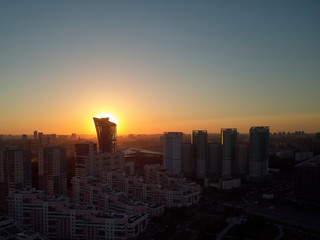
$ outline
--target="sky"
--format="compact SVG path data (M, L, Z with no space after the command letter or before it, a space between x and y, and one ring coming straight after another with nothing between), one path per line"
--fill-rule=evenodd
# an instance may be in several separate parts
M35 130L47 133L67 134L76 133L95 133L92 117L105 114L118 124L118 134L145 133L161 133L165 131L180 131L188 133L197 128L219 133L221 128L237 128L239 132L247 133L251 126L268 125L271 132L303 130L307 132L320 132L320 1L255 1L174 1L67 1L13 1L1 0L0 8L0 134L31 134Z

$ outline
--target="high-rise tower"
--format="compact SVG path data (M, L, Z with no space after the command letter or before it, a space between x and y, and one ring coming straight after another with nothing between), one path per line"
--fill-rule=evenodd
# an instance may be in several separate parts
M93 118L95 125L98 139L99 147L100 152L116 152L117 137L116 134L116 124L112 122L109 121L109 118L97 118Z
M221 148L222 152L221 167L221 177L224 178L231 178L234 173L236 169L235 170L236 160L236 144L237 138L238 132L237 134L237 129L233 129L229 128L230 129L221 129Z
M205 178L207 174L208 160L208 143L207 145L208 135L206 130L193 130L192 132L192 136L193 152L195 164L196 174L197 179L201 179Z
M269 153L269 127L265 127L261 126L263 127L251 127L250 132L250 144L249 167L249 176L251 179L260 178L266 177L268 173Z
M208 177L216 177L220 176L220 144L216 143L209 143L208 146L208 168L207 166L208 172Z
M11 146L0 150L0 211L6 211L6 197L9 191L25 188L31 188L32 183L31 164L31 153L19 147L15 146Z
M95 174L96 169L97 171L95 164L97 152L97 143L87 142L85 143L81 143L75 144L75 175L76 177L81 176L94 176Z
M183 134L180 132L168 132L164 133L164 166L168 169L172 171L174 173L179 173L182 171L181 150L182 138Z
M51 195L58 194L67 195L67 155L66 148L61 147L56 145L51 145L47 147L39 150L39 188L45 190L47 195Z

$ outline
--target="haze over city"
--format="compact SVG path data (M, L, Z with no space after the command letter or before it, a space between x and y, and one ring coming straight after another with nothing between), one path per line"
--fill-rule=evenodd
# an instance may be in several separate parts
M290 240L320 240L320 7L320 0L303 0L181 1L112 0L18 1L0 0L0 239L52 240L105 239L130 240L201 240L213 239Z
M36 129L47 133L68 134L73 132L95 134L92 117L105 114L117 123L118 134L143 133L161 133L165 131L179 131L189 133L194 129L205 129L209 132L218 132L225 127L236 127L239 132L247 133L251 126L270 126L270 132L303 130L307 132L319 132L320 112L320 43L320 5L319 1L161 1L0 1L0 108L0 134L30 134Z

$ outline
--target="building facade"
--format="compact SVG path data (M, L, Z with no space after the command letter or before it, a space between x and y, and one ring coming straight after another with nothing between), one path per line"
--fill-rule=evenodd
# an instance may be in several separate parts
M124 168L125 164L125 156L123 152L111 152L113 153L108 152L104 152L102 153L98 153L97 155L96 162L95 166L96 172L95 176L100 179L103 171L121 170Z
M66 148L61 147L56 145L50 145L50 146L43 148L39 150L39 170L38 168L39 176L39 188L45 191L47 195L61 194L67 196L67 159Z
M294 193L296 197L312 201L319 202L320 200L320 155L317 156L296 165L294 168Z
M47 240L47 238L34 231L31 229L24 226L21 226L18 224L12 219L0 212L0 240Z
M190 177L194 175L194 170L195 170L194 166L195 166L193 158L193 145L189 143L183 143L181 146L181 155L182 167L184 175Z
M120 191L115 189L111 189L108 185L100 183L96 178L92 177L75 177L72 179L73 199L74 203L84 202L95 206L98 210L109 211L117 213L121 213L143 215L148 213L148 205L138 200L131 199L126 197L124 193Z
M221 169L220 164L220 144L215 143L212 143L208 144L208 177L214 178L218 178L220 175L221 174L220 169Z
M269 157L269 127L251 127L250 130L250 143L249 166L249 175L250 179L254 180L255 179L261 179L267 177L268 173Z
M233 128L233 129L229 128L227 129L221 129L221 177L224 178L230 178L232 177L236 170L236 148L237 136L238 134L237 129Z
M7 199L9 207L9 216L16 220L19 224L30 228L44 235L50 239L91 239L95 240L110 239L116 239L123 240L136 238L147 229L147 222L148 214L143 214L139 215L133 214L129 215L124 213L112 213L105 211L100 211L90 204L82 203L70 203L67 197L59 196L47 196L41 191L33 189L11 191Z
M196 178L201 179L205 178L207 174L208 160L208 146L207 141L208 143L208 135L206 130L193 130L192 133L192 137L193 151L193 155L195 166L194 165L196 172L195 171Z
M75 144L75 176L94 176L95 174L95 161L97 153L97 144L90 142L85 143Z
M113 188L123 191L128 198L137 199L143 202L163 204L167 207L189 207L197 203L200 199L201 190L199 185L191 182L187 182L185 178L176 175L168 176L168 171L160 165L146 165L144 177L132 176L128 175L121 171L105 171L102 178L103 183L107 184Z
M167 132L163 134L164 138L164 154L163 158L165 167L174 173L181 173L182 171L182 155L181 150L182 140L183 134L180 132Z
M6 212L7 209L6 204L6 197L10 191L27 187L31 187L32 183L31 164L31 153L21 148L16 146L7 147L0 150L0 211Z
M248 154L249 156L248 148L248 144L244 143L240 143L236 145L237 155L237 162L236 167L237 171L237 175L244 177L248 174Z

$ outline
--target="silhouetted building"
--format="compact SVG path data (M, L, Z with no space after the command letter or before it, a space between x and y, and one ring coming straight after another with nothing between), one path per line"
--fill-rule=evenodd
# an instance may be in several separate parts
M27 134L23 134L22 137L22 141L27 141L28 137Z
M193 129L192 134L193 153L195 164L196 174L196 178L201 179L205 178L206 176L206 172L208 156L208 151L207 147L208 145L207 143L208 135L206 130L194 130Z
M124 151L125 155L125 162L134 164L134 171L138 174L142 174L144 166L148 164L158 164L163 165L163 153L148 150L133 148L131 148Z
M85 143L75 144L75 175L76 177L81 176L94 176L95 174L95 165L94 167L97 151L97 144L91 142L87 142Z
M9 192L17 189L21 189L27 187L31 187L32 183L31 164L31 155L29 151L23 150L22 148L15 146L11 146L13 147L8 147L0 150L0 208L2 211L6 211L6 197Z
M49 136L44 134L41 132L39 132L38 137L39 142L40 146L46 146L50 144L50 138Z
M316 140L319 141L320 141L320 133L316 133Z
M33 134L34 136L34 140L37 140L38 136L38 132L35 130Z
M49 239L43 236L42 236L37 232L33 231L32 229L28 228L22 224L23 225L21 225L17 223L11 218L10 218L2 213L0 213L0 239L3 240L32 240L45 240Z
M221 177L224 178L228 178L232 177L236 170L235 165L236 167L236 147L237 137L238 133L236 128L231 129L231 128L227 129L221 129L221 152L222 150L221 157L222 155L221 164Z
M123 169L125 165L125 154L122 152L115 152L111 153L107 152L102 152L104 153L98 153L96 158L95 165L95 172L94 176L98 178L100 178L102 176L102 172L104 171L123 170Z
M269 157L269 127L251 127L250 130L250 143L249 166L249 176L251 180L263 178L267 177L268 173Z
M7 198L9 207L9 216L13 218L18 224L32 229L46 236L50 239L88 239L92 240L109 239L116 239L120 240L135 239L147 228L148 214L143 213L139 214L127 214L119 212L101 211L97 210L95 206L85 203L71 203L67 197L57 195L51 196L47 196L41 191L33 189L24 189L11 192ZM92 203L96 204L101 198L95 198ZM18 238L22 240L27 238Z
M211 143L209 144L208 145L208 177L219 177L220 175L220 145L216 143Z
M181 151L182 138L183 134L180 132L168 132L164 133L164 165L167 169L172 171L174 173L180 173L182 172Z
M294 173L294 192L296 197L302 198L319 202L320 200L320 155L317 156L309 160L307 160L295 166Z
M67 165L66 148L61 147L56 145L52 145L50 146L39 150L39 189L45 190L46 194L51 195L58 194L67 195Z
M93 205L99 210L114 212L118 212L129 214L136 214L140 215L148 213L148 204L140 201L136 199L126 197L125 193L115 189L111 189L110 186L101 183L97 178L91 177L73 177L71 183L72 181L73 202L75 203L84 202L88 204ZM99 199L99 201L96 200Z
M127 175L122 171L104 171L103 173L102 182L113 188L124 192L130 199L138 199L143 202L163 204L170 208L173 207L189 207L197 203L200 199L200 194L201 190L200 185L191 182L187 182L185 178L178 175L167 174L170 172L161 165L144 165L144 178L136 175Z
M99 150L102 152L116 152L117 139L116 130L116 124L112 122L109 121L109 118L93 118L96 129L98 140L99 146Z
M181 146L181 155L182 167L184 175L189 177L193 176L193 173L195 169L194 167L195 165L193 159L193 145L189 143L183 143Z
M248 144L244 143L242 143L236 145L237 155L237 164L236 170L237 168L237 174L243 177L247 175L248 173Z

